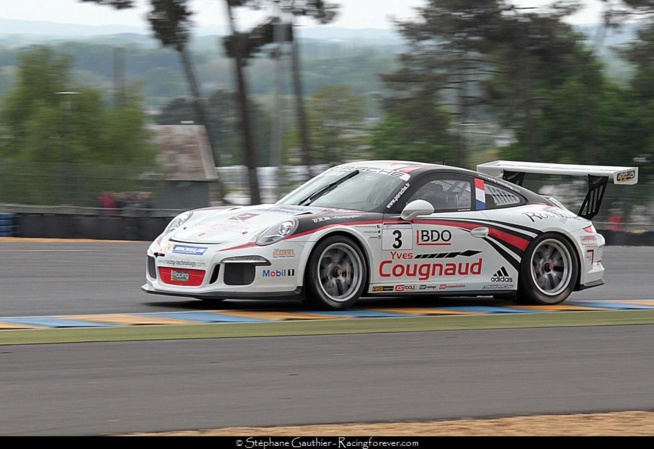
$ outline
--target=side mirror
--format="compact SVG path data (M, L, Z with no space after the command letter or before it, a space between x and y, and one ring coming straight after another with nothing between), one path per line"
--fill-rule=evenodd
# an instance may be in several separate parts
M418 216L423 215L430 215L434 213L434 209L431 203L424 200L414 200L407 204L403 210L400 216L403 220L410 221Z

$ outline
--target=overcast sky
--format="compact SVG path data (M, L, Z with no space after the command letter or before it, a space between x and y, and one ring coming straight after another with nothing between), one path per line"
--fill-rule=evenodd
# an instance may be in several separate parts
M146 27L145 13L149 10L149 0L137 0L137 8L117 11L110 7L91 3L84 3L79 0L0 0L0 18L91 25L124 25ZM391 28L390 15L403 20L414 16L415 7L425 5L428 0L329 0L340 5L338 19L331 26L349 28ZM198 26L227 25L225 0L191 0L191 5L194 13L193 20ZM601 4L599 0L582 0L588 7L574 18L573 23L598 23ZM237 8L239 23L246 23L250 20L260 18L262 13L246 12L248 8ZM553 0L514 0L513 3L519 6L540 6L552 3Z

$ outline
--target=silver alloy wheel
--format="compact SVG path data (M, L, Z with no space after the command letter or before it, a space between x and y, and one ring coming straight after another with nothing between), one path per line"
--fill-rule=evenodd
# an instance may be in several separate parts
M573 272L573 260L569 250L558 239L546 239L539 243L533 252L531 259L531 274L535 286L545 295L550 296L554 296L558 295L569 287Z
M362 260L356 251L348 244L337 242L326 247L319 257L318 270L319 287L326 297L335 302L346 302L356 295L363 281L362 276Z

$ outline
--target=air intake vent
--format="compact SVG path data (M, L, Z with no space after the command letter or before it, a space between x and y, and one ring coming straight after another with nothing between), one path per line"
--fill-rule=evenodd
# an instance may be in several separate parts
M224 279L224 283L227 285L247 285L253 283L255 276L255 265L240 263L229 263L225 264Z
M210 284L214 284L217 281L220 270L220 265L216 265L213 270L210 279Z
M148 256L147 259L147 267L148 273L150 277L156 279L157 277L156 267L155 260L153 257Z

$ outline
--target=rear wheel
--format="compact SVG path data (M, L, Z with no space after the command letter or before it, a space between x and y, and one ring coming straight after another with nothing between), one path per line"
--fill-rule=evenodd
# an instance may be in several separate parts
M319 242L314 249L309 260L306 276L306 299L312 306L323 309L343 309L353 306L363 293L367 279L367 267L363 253L352 239L342 236L331 236Z
M546 233L541 236L531 243L524 255L520 269L518 297L518 302L541 305L551 305L560 303L567 299L574 289L579 275L579 264L576 250L568 240L556 233Z

